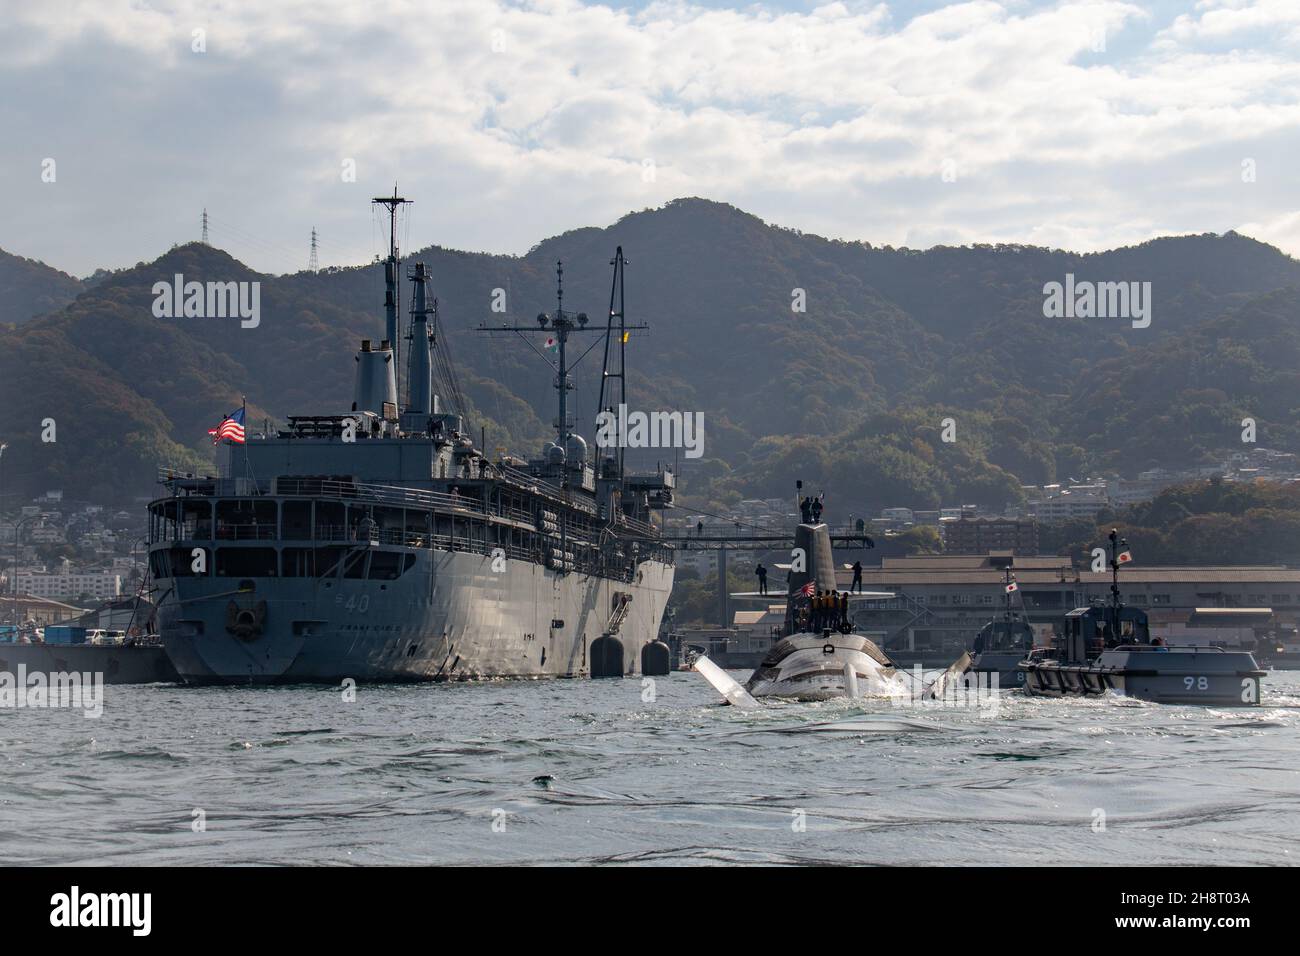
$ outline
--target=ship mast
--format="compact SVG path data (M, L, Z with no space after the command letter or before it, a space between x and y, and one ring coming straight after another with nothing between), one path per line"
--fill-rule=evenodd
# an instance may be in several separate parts
M585 313L579 313L573 318L563 310L563 272L562 261L556 261L557 289L557 308L550 325L558 342L558 368L557 372L558 410L559 414L556 424L558 444L567 454L571 423L568 417L567 406L568 393L573 387L569 377L566 348L569 332L575 328L574 321L575 317L579 327L584 327L588 320Z
M1118 558L1120 547L1127 549L1127 540L1119 537L1117 529L1112 528L1108 536L1110 547L1110 566L1112 577L1109 612L1112 640L1118 642L1120 631L1122 604L1120 591L1118 587L1118 573L1120 566Z
M1012 631L1011 628L1011 623L1013 619L1013 614L1011 606L1011 597L1012 593L1010 587L1012 580L1012 566L1009 562L1004 569L1004 620L1006 623L1006 633L1009 640Z
M555 423L559 447L567 455L572 424L568 415L568 393L573 387L570 377L576 362L571 366L568 361L567 345L570 334L587 332L606 332L606 351L608 355L608 337L617 329L621 340L629 330L648 329L648 325L627 325L622 315L621 294L617 328L613 323L613 314L604 326L589 326L586 313L573 313L563 309L563 267L561 261L556 263L557 289L557 308L553 314L544 313L538 314L536 327L509 325L492 326L480 325L476 332L514 332L524 338L556 372L555 385L558 392L558 417ZM552 332L556 341L557 361L553 364L523 333L536 331ZM618 282L621 291L621 267L623 260L620 246L616 255ZM589 348L578 361L589 352ZM602 379L602 396L604 384Z
M397 394L400 402L403 394L400 380L401 372L398 317L400 313L400 286L398 280L399 270L399 252L396 240L396 230L398 210L400 206L413 202L399 196L395 183L392 195L372 198L372 204L385 206L388 210L390 222L390 236L389 253L385 266L385 299L386 337L393 352L394 368L399 380L397 384Z
M615 257L609 261L613 271L611 284L608 325L605 340L604 359L597 411L606 410L617 416L621 405L626 404L625 355L627 332L625 315L624 280L624 267L626 263L621 245L616 248ZM610 341L614 328L614 318L618 319L617 372L610 372ZM618 478L624 474L624 442L619 442L615 457ZM617 399L612 397L615 387L610 379L617 379ZM607 389L611 396L607 405L606 401Z

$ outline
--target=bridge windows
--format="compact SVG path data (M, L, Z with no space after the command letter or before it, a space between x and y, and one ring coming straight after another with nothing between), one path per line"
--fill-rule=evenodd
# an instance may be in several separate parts
M315 540L344 540L345 520L345 505L341 502L320 500L315 503Z
M274 540L277 536L277 505L275 501L262 499L224 499L217 502L216 511L216 538L224 540Z
M275 548L247 547L230 547L216 549L215 574L221 577L278 577L278 565L277 554Z
M180 509L180 536L184 539L211 539L213 534L212 511L212 504L210 500L199 498L190 499L182 497L179 501Z
M155 542L173 540L177 540L179 529L179 499L171 499L166 501L156 503L150 506L150 541Z
M312 536L312 502L303 500L285 500L282 507L282 529L283 537L288 540L310 540Z
M286 547L281 554L281 574L285 577L317 577L317 549L309 548L298 548Z
M185 546L177 546L164 551L160 550L151 553L149 559L151 573L155 578L208 576L212 557L210 549ZM203 552L201 559L193 553L197 550ZM196 565L203 570L196 570Z

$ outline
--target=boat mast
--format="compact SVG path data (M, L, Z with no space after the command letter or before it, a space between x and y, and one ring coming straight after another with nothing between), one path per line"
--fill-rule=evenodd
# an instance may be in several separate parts
M614 331L613 316L602 326L589 326L586 313L571 313L563 310L562 264L561 260L556 266L557 284L557 310L552 314L542 313L537 316L535 327L512 325L489 326L480 324L476 332L512 332L518 334L531 344L525 333L541 331L552 333L557 343L558 361L551 367L556 371L555 383L558 393L558 417L555 424L559 446L567 456L572 424L568 416L568 393L573 387L570 378L571 367L567 357L567 342L571 334L585 332L605 332L607 337ZM622 317L621 292L618 329L620 340L628 331L649 329L647 325L628 325ZM621 246L616 254L616 260L622 264ZM551 360L532 345L549 365ZM590 347L579 358L579 362L589 351ZM619 271L621 289L621 267Z
M390 222L390 236L389 253L385 266L385 299L386 337L393 352L394 370L397 377L397 398L402 403L403 394L402 389L398 317L400 313L399 255L396 239L396 225L399 206L413 202L399 196L395 184L392 196L374 197L371 204L387 206Z
M569 376L567 361L567 344L569 332L575 327L574 318L563 311L563 269L562 260L556 262L557 290L557 309L550 323L558 344L557 388L558 392L558 416L556 425L558 444L567 456L571 424L568 415L568 393L572 386ZM577 313L576 320L581 326L585 326L588 320L585 313Z
M627 335L625 314L624 269L626 261L620 244L610 264L613 268L602 374L597 411L606 410L617 418L620 406L626 404L625 352ZM617 330L617 372L610 372L610 339L615 330L614 320L617 316L618 321ZM624 474L624 442L619 442L615 457L618 478ZM617 379L617 398L613 398L614 386L610 379ZM610 395L608 405L606 400L607 388Z
M1012 633L1011 625L1013 618L1013 614L1011 606L1011 593L1010 588L1012 575L1011 566L1009 563L1004 569L1004 620L1006 624L1006 634L1009 641Z
M1118 556L1120 547L1127 548L1127 540L1119 537L1117 529L1112 528L1108 535L1110 555L1110 565L1112 577L1111 591L1111 599L1109 611L1112 639L1118 642L1120 633L1120 623L1122 606L1121 595L1118 586L1118 573L1120 565L1118 560Z

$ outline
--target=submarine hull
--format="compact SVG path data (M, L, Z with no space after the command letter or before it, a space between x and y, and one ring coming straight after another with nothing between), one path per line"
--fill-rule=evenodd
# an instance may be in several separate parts
M810 701L867 696L895 696L906 693L906 687L893 664L874 642L857 635L826 631L822 633L800 632L783 639L775 644L744 686L754 698L768 697Z

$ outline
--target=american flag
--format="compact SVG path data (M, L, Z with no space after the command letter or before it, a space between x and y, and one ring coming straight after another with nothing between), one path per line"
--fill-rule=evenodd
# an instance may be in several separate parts
M801 587L800 592L804 596L812 596L815 592L815 581L810 581Z
M244 423L245 413L242 406L226 416L216 428L208 430L208 434L212 435L214 445L226 438L238 443L245 443L245 432Z

